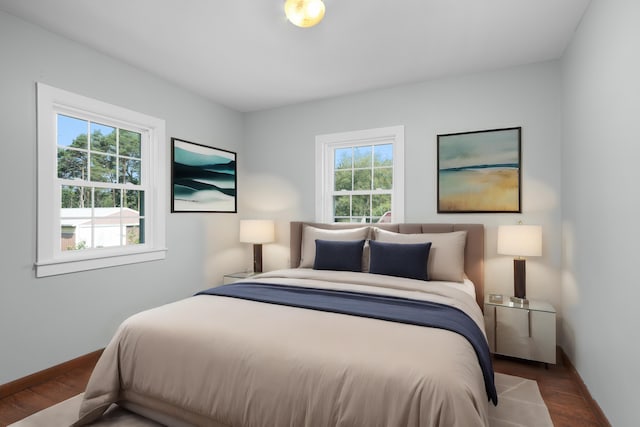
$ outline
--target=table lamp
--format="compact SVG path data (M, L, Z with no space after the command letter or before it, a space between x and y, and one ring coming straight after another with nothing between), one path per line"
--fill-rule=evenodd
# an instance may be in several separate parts
M275 237L274 222L270 220L240 220L240 242L253 244L253 265L254 273L262 273L262 244L265 243L273 242Z
M514 259L514 297L511 297L512 301L524 304L528 303L526 296L526 264L525 257L542 255L542 227L538 225L525 225L521 224L515 225L504 225L498 227L498 231L497 254L512 255L517 256Z

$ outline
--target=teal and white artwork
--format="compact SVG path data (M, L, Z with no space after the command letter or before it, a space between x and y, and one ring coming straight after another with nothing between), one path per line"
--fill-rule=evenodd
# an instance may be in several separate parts
M236 153L178 139L172 137L172 212L237 212L237 180Z

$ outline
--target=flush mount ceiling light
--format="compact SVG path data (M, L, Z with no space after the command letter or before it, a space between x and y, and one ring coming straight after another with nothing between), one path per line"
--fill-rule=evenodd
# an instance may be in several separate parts
M284 8L287 19L296 26L305 28L313 26L317 24L323 19L325 12L325 6L322 0L286 0Z

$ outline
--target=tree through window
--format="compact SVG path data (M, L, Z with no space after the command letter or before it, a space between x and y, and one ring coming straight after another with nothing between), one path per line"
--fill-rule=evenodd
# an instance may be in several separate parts
M37 277L164 258L166 187L164 124L163 120L38 83L38 249L36 267Z
M61 250L75 250L128 245L144 243L144 189L141 185L141 151L142 137L141 133L62 114L57 114L57 174L61 184L60 226L61 230Z
M317 219L324 222L360 222L365 223L388 222L402 222L404 217L403 200L403 127L395 127L317 136L317 153L321 165L317 179L317 190L320 195L320 206L317 206Z

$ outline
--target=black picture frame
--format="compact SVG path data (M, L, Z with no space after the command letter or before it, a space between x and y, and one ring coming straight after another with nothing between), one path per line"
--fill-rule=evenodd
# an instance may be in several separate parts
M437 213L522 213L521 194L521 168L522 164L521 151L522 127L517 127L444 134L437 135Z
M235 152L192 142L183 139L171 137L171 213L188 212L237 213L237 153Z

